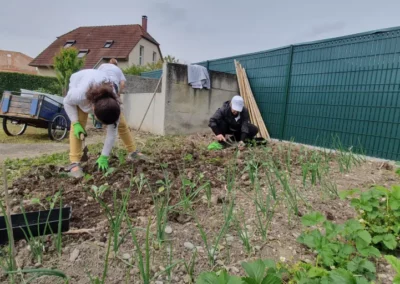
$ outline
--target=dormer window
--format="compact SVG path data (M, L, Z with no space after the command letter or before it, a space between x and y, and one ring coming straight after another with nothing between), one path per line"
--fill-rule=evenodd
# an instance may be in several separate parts
M114 41L112 40L107 40L104 46L104 48L109 48L113 45Z
M78 56L78 58L82 58L86 56L89 51L88 49L82 49L80 50L79 51L77 58Z
M74 45L76 42L75 40L69 40L65 43L64 48L68 48Z

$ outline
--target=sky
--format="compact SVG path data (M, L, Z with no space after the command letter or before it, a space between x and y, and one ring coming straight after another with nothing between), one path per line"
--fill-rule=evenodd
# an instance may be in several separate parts
M346 35L379 29L400 26L400 0L394 0L262 0L197 0L140 0L70 0L66 1L52 0L0 0L5 2L0 9L0 49L22 52L34 58L59 36L79 26L134 24L141 24L142 15L148 15L148 32L159 42L163 55L172 55L184 62L190 63L271 49L292 44Z

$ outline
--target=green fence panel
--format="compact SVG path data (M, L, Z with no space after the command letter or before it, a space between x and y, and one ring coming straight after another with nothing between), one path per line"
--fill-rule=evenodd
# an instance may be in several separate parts
M264 52L262 52L227 58L202 62L198 64L207 67L211 70L230 73L236 73L234 62L235 58L246 70L250 84L262 116L266 124L271 137L281 138L281 130L283 122L283 114L285 106L285 100L286 84L288 73L288 67L290 56L290 47Z
M347 147L354 147L361 146L367 155L397 160L400 159L399 152L400 148L400 103L399 96L400 72L400 30L379 33L350 37L312 44L294 47L288 104L283 139L288 140L292 138L297 142L320 146L331 146L333 135L338 137L343 145Z

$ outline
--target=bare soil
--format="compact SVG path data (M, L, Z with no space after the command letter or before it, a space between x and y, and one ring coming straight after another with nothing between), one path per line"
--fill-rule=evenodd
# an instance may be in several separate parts
M193 136L170 139L168 143L155 139L145 143L145 152L151 156L153 162L136 161L132 163L121 164L117 156L111 157L111 164L116 170L108 176L96 171L95 166L96 153L92 153L89 161L84 166L85 171L91 175L92 179L73 180L65 177L62 167L55 165L36 168L30 174L15 181L12 186L13 211L18 213L20 200L26 200L26 211L39 210L38 205L29 205L30 198L39 198L46 205L46 198L52 196L61 189L64 204L72 207L71 229L95 229L91 234L67 235L63 236L63 253L60 259L51 244L46 250L43 267L62 269L71 279L71 283L90 283L87 271L95 275L102 275L109 229L109 225L101 207L88 193L92 185L100 186L107 183L112 188L105 192L102 198L113 209L113 192L117 190L117 196L132 184L132 177L144 174L150 183L140 193L134 184L127 211L137 227L145 228L149 217L155 218L155 211L152 193L161 196L166 192L158 193L159 183L167 174L171 182L170 205L180 203L182 192L182 176L194 182L203 174L203 182L210 181L212 190L211 206L209 207L203 191L193 203L193 209L198 219L204 228L210 240L215 240L224 223L223 209L226 204L227 192L226 169L233 163L237 164L235 212L243 210L250 237L253 253L247 254L241 242L235 227L231 225L221 241L217 256L217 263L214 268L209 265L205 247L194 219L182 209L170 212L168 218L172 233L167 235L168 241L161 247L154 245L152 249L151 267L154 274L163 271L168 265L168 250L172 250L173 261L184 260L188 262L194 253L183 245L186 241L192 243L198 250L195 268L195 276L205 270L225 268L234 274L242 274L240 263L257 258L271 258L278 261L282 256L290 262L315 260L313 255L296 241L302 230L300 217L310 211L320 211L330 220L340 223L356 216L355 212L348 202L329 196L319 184L312 186L309 181L303 186L301 167L299 160L302 151L299 145L292 147L290 161L290 183L299 193L299 215L289 217L288 211L283 201L277 204L266 242L262 238L256 227L256 209L252 199L254 192L246 166L246 161L254 158L261 162L271 158L285 165L289 144L271 142L266 148L260 147L243 151L234 160L235 148L230 148L219 151L208 151L206 147L211 137ZM366 161L346 173L340 172L335 156L331 154L330 169L324 178L337 185L338 191L359 188L365 190L374 185L391 186L400 182L391 165L379 162ZM137 263L130 269L121 259L124 254L129 254L134 260L135 250L129 235L127 240L121 247L117 255L111 255L109 265L108 277L106 283L141 283ZM30 255L25 241L19 241L17 259L20 267L31 267L35 265ZM179 264L173 270L171 283L187 283L188 277L183 264ZM393 274L387 263L377 263L378 274L383 277L377 283L389 283ZM264 177L268 168L264 166L260 172L262 180L262 189L269 195L268 185ZM73 250L79 250L79 256L73 262L70 257ZM54 283L54 279L41 278L37 283ZM162 275L157 280L167 284L166 276ZM140 242L144 245L144 236L140 233ZM156 229L153 221L151 228L155 235ZM126 226L121 231L126 232Z

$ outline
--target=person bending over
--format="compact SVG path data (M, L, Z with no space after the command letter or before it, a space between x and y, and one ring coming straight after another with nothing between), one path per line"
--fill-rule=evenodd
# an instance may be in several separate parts
M256 126L250 123L250 119L248 109L244 106L244 102L242 97L236 94L231 100L224 103L222 107L217 110L214 115L210 118L209 125L215 135L217 140L221 143L226 142L226 135L233 135L235 140L238 142L240 147L244 147L246 142L254 138L257 134L259 130Z
M130 161L136 158L146 158L143 154L136 150L135 142L123 115L121 102L115 91L112 83L105 72L92 69L88 69L75 72L70 79L69 89L64 100L64 108L71 122L70 137L70 160L71 164L68 168L72 177L83 177L83 172L80 166L80 162L82 155L82 147L81 134L87 136L85 129L89 112L93 114L96 119L107 126L107 133L101 155L96 162L100 170L105 171L110 167L108 162L110 153L114 144L118 133L124 144L129 154L127 158Z

